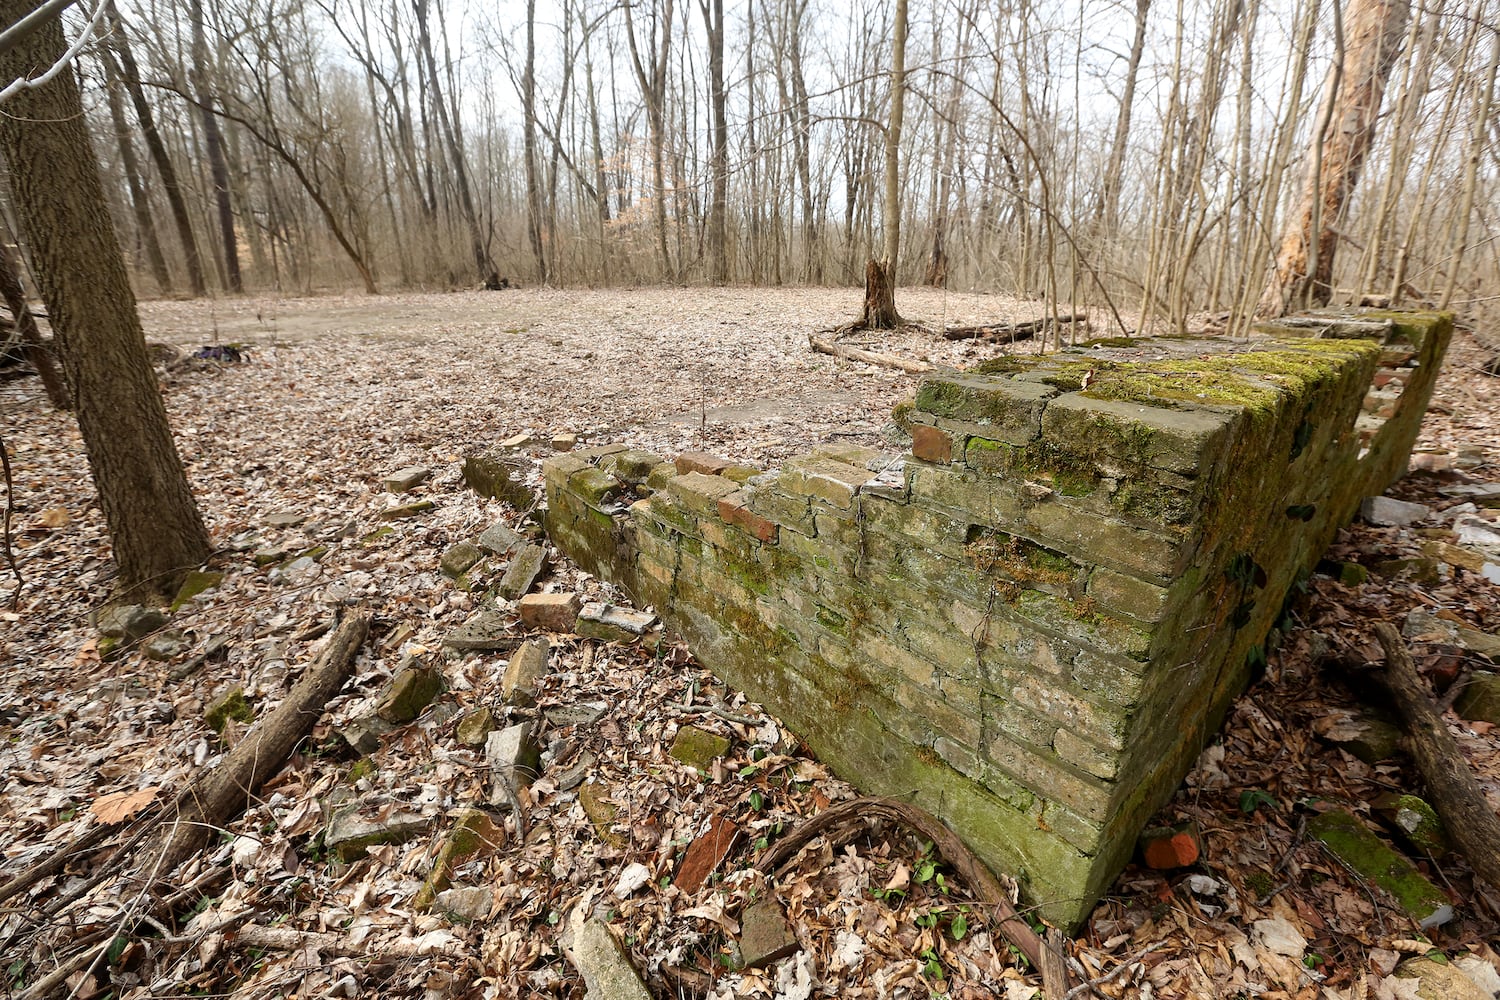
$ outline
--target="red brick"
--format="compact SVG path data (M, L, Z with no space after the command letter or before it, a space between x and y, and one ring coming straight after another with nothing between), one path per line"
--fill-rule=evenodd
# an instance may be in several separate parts
M679 474L684 475L691 472L697 472L707 475L718 475L732 465L727 459L702 452L687 452L678 456L675 461L675 465Z
M953 443L950 435L934 426L920 424L912 426L912 453L918 459L929 462L948 464L951 460Z
M1196 830L1190 824L1188 828L1170 829L1143 836L1143 852L1145 863L1151 868L1161 870L1185 867L1195 864L1201 855L1201 846Z
M732 848L739 832L737 825L725 816L719 815L711 819L709 828L690 845L674 880L676 886L689 894L696 892L719 865Z
M718 500L719 517L726 523L740 528L763 543L774 544L778 539L779 530L778 525L752 512L742 501L744 494L740 491Z

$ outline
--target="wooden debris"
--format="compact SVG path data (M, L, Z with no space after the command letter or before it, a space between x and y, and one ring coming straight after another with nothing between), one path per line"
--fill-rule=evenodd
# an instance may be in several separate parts
M944 340L980 339L996 343L1007 343L1029 339L1039 333L1052 330L1054 318L1049 316L1034 320L1015 323L1003 323L946 328L942 333ZM1057 326L1072 325L1087 328L1088 318L1083 312L1056 316Z
M827 354L848 361L856 361L894 369L914 374L920 374L932 371L934 367L930 362L916 361L885 353L868 351L835 343L809 334L809 345L814 352Z

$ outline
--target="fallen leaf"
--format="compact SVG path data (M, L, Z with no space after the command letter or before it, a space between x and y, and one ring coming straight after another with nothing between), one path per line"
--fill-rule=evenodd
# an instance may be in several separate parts
M91 804L90 809L100 821L107 825L123 822L131 818L148 806L156 799L159 789L155 786L133 791L124 791L107 794L98 798Z

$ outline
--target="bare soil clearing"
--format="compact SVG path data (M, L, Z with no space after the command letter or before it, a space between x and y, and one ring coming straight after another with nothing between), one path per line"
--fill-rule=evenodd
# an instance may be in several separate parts
M464 490L457 470L463 451L529 431L538 456L560 430L672 454L695 448L768 465L829 439L878 444L892 405L915 386L917 377L810 353L806 334L842 324L858 309L857 289L727 289L551 291L143 303L147 336L192 349L214 342L248 344L246 364L190 364L163 378L173 426L226 579L172 615L185 647L161 662L136 653L104 663L87 616L109 593L108 547L73 422L48 410L35 379L0 383L0 409L15 468L18 554L26 582L14 607L0 607L0 836L6 875L87 827L99 796L159 787L165 796L224 755L244 729L218 740L203 723L203 707L236 684L263 715L319 651L313 627L353 601L375 614L373 634L328 722L224 837L180 876L224 870L202 912L172 928L194 947L150 945L113 971L119 996L208 992L475 996L581 995L581 982L562 950L575 903L609 914L658 996L1031 996L1040 982L979 930L962 885L941 881L921 846L896 836L802 857L774 885L802 951L769 970L728 974L725 962L749 901L770 888L744 871L759 844L854 792L788 743L775 721L715 681L678 648L643 649L554 637L552 669L537 690L543 772L529 792L526 840L458 868L454 884L492 889L491 915L470 925L409 907L458 811L489 796L485 761L454 738L461 712L497 702L503 653L447 662L448 705L389 735L364 774L329 746L334 729L368 709L405 654L435 658L446 633L472 615L477 601L438 571L443 550L519 513ZM1297 630L1160 820L1200 824L1206 857L1185 873L1129 869L1070 952L1091 977L1133 962L1102 996L1401 996L1386 974L1416 930L1301 835L1307 801L1361 802L1416 782L1396 764L1364 765L1315 739L1312 724L1352 694L1317 668L1329 645L1347 658L1379 658L1367 623L1422 607L1491 633L1500 627L1495 590L1459 572L1430 582L1376 579L1354 588L1317 576ZM1498 380L1476 374L1486 354L1465 339L1454 347L1420 446L1449 458L1461 448L1500 455ZM425 835L344 867L322 853L319 835L337 793L427 818ZM1456 862L1432 864L1462 916L1431 936L1439 949L1493 963L1500 904ZM912 288L898 294L902 314L935 327L1040 318L1040 304ZM684 851L715 816L729 816L743 833L713 879L689 893L672 884ZM908 331L855 341L874 350L962 366L999 350ZM1372 562L1411 555L1421 540L1401 530L1356 526L1343 535L1335 556ZM433 500L431 513L385 525L382 476L410 464L436 470L411 498ZM587 755L618 812L605 838L560 776ZM667 750L688 724L728 737L732 749L704 776L683 767ZM1467 729L1459 734L1487 792L1500 797L1500 735ZM207 931L228 920L305 935L261 954ZM559 560L544 586L594 599L612 592ZM92 921L116 920L134 889L113 885L90 897ZM70 928L33 933L17 915L0 928L39 949L68 945ZM546 711L603 702L610 711L592 724L545 722ZM310 565L255 565L252 550L299 551L327 546ZM223 658L184 678L172 673L219 636L228 641ZM1399 493L1433 502L1434 474L1413 474ZM1308 942L1301 960L1284 954L1285 924ZM11 906L40 906L57 887L48 883ZM1415 642L1418 667L1429 667L1442 648ZM620 877L640 865L648 880L627 890ZM1269 797L1245 812L1247 790Z

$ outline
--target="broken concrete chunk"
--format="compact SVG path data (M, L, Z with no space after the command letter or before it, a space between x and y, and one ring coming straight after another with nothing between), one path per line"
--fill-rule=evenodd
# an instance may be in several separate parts
M482 706L467 713L459 723L455 733L457 741L463 746L475 749L483 747L488 737L497 727L493 713L487 706Z
M100 610L96 617L96 625L102 636L130 641L136 641L163 627L168 621L167 615L158 609L137 605L110 605Z
M476 923L487 918L493 906L495 892L490 888L477 886L448 889L438 893L432 907L452 920L466 924Z
M1361 516L1367 523L1378 526L1407 526L1429 517L1433 511L1426 505L1399 500L1384 496L1365 497L1361 505Z
M1467 721L1481 721L1500 726L1500 674L1489 671L1474 671L1467 679L1461 692L1454 703L1454 712Z
M385 845L405 843L426 831L430 821L418 813L398 809L388 813L384 803L370 803L367 811L357 804L334 814L328 825L324 838L325 847L347 864L364 857L368 848ZM372 816L364 816L364 811L372 812Z
M425 482L431 475L431 470L423 466L409 466L396 471L385 477L383 484L386 491L392 493L401 493L406 492Z
M498 521L485 530L478 538L478 546L485 551L497 555L504 555L521 542L522 538L504 521Z
M1445 894L1422 874L1404 857L1385 844L1359 820L1347 811L1336 809L1313 818L1307 825L1307 831L1361 877L1386 891L1425 930L1445 923L1452 919L1454 911Z
M443 574L451 578L459 578L483 558L482 550L474 543L463 541L448 548L440 558L440 569Z
M647 633L657 622L657 616L606 603L592 602L584 605L579 614L574 631L581 636L605 641L627 643L638 639Z
M529 591L546 566L546 550L544 546L528 543L515 552L508 567L497 588L499 596L507 600L517 600Z
M414 720L446 688L441 671L433 667L410 664L398 670L380 700L376 714L385 721L398 724Z
M388 508L380 512L378 516L383 520L397 520L410 518L435 509L436 505L432 500L421 500Z
M461 652L489 652L511 650L520 644L521 638L513 632L513 618L495 608L486 608L479 611L466 622L448 634L442 643L445 647Z
M527 628L542 629L561 634L571 633L581 608L581 600L575 592L562 593L534 593L524 595L520 600L518 608L522 624Z
M523 722L489 734L486 742L485 751L494 784L489 804L499 807L512 807L515 795L534 780L539 772L540 762L540 749L532 737L532 722Z
M774 963L795 953L800 946L775 897L768 896L749 904L742 914L739 947L740 965L745 968L761 967Z
M581 912L575 911L573 919L573 941L571 951L573 961L585 981L588 1000L651 1000L651 996L622 946L604 922L597 919L584 919Z
M167 630L154 635L143 644L142 650L148 658L159 661L171 660L187 647L187 640L184 634L177 630Z
M730 739L694 726L683 726L678 732L669 751L672 757L702 773L707 773L715 760L728 752L730 745Z
M607 714L609 707L605 702L581 702L568 705L551 706L542 711L548 722L557 727L580 726L589 726L595 724Z
M373 715L353 720L339 729L339 734L350 747L360 754L367 756L380 750L382 737L395 729L396 725Z
M261 519L262 523L275 527L294 527L303 523L306 519L305 515L292 511L276 511L264 515Z
M507 704L523 707L535 706L535 691L537 684L548 671L549 642L544 638L535 638L526 641L512 654L502 680L502 697Z

